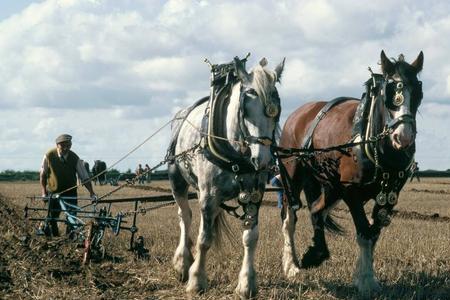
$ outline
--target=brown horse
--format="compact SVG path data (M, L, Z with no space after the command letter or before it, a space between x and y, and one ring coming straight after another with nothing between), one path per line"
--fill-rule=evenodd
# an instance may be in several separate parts
M410 167L414 160L416 128L415 116L422 98L422 86L416 75L423 69L423 52L409 65L401 54L398 60L389 60L382 50L381 55L382 74L373 74L366 84L366 91L361 100L341 97L329 102L313 102L305 104L292 113L287 120L283 129L279 146L285 148L324 148L352 143L339 151L322 152L307 159L301 158L283 158L283 164L290 179L293 200L284 202L283 213L283 232L285 239L283 255L283 270L288 277L294 277L301 269L317 266L330 257L325 238L324 228L337 232L341 231L339 225L335 223L329 214L330 210L342 199L348 206L355 225L360 253L354 275L354 283L360 292L365 294L377 291L380 287L373 270L373 252L382 227L388 225L400 191L407 179ZM299 263L296 256L294 242L294 235L296 219L296 209L300 203L300 193L304 191L310 212L314 231L313 242ZM370 199L376 199L370 221L366 216L364 206Z

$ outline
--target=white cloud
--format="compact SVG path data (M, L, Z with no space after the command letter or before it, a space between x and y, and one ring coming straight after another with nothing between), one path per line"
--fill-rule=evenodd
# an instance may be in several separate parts
M209 92L209 70L203 59L208 58L214 63L231 61L234 56L242 56L251 51L248 68L266 56L272 68L286 56L286 67L279 89L283 106L283 119L298 106L313 99L327 100L341 95L359 97L364 90L363 83L369 77L368 66L379 73L378 61L382 48L392 58L403 52L410 62L423 50L425 61L422 78L425 97L419 127L418 143L433 144L438 126L448 127L448 109L450 102L450 67L447 63L450 50L450 29L450 2L434 0L424 2L411 0L387 1L333 1L329 0L275 1L164 1L49 0L31 4L24 10L0 22L0 125L0 168L33 168L39 164L42 154L53 142L55 136L62 132L69 132L77 137L77 147L88 160L105 156L111 161L126 152L165 120L169 120L177 109L191 104ZM140 157L162 158L169 135L167 131L141 153ZM440 167L436 160L429 159L432 150L418 145L418 155L426 166ZM137 158L124 161L122 168L133 168ZM449 151L450 141L446 140L440 146Z

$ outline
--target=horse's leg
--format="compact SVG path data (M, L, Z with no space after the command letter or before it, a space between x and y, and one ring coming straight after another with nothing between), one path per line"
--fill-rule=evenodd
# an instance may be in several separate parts
M201 210L201 215L199 231L196 246L196 252L194 261L189 270L189 279L186 290L190 295L204 292L208 286L206 271L205 270L207 253L211 246L213 240L215 225L216 225L215 220L219 212L219 208L210 193L204 189L200 188L199 197L199 203ZM199 182L199 187L203 186Z
M324 187L315 179L311 178L307 184L305 184L305 193L311 214L311 220L314 232L313 237L313 245L309 247L307 251L303 256L301 262L301 267L304 268L317 267L324 261L329 258L329 251L326 243L324 230L325 224L325 219L329 211L325 208L333 203L337 200L332 193L330 188Z
M189 269L193 261L193 257L191 251L192 242L189 235L192 218L192 212L189 205L187 196L188 192L188 184L179 171L178 167L174 164L169 164L169 176L174 198L178 205L178 211L180 231L180 237L178 246L174 254L173 261L174 268L178 272L180 281L188 281L188 275Z
M357 287L359 292L363 294L371 294L372 292L376 292L380 290L380 285L374 273L373 264L373 253L375 245L379 235L379 230L374 230L375 228L371 226L365 214L363 201L360 200L355 196L348 198L346 202L349 207L351 214L355 224L357 235L357 243L360 249L359 257L357 261L352 283Z
M254 260L255 252L259 236L258 223L253 228L244 230L242 239L244 248L244 256L239 276L239 281L235 291L241 299L247 299L255 297L257 293L256 277L256 273L254 267Z
M295 232L295 228L297 220L296 211L285 201L283 201L282 216L282 230L284 238L284 242L282 262L283 270L285 275L289 278L294 278L300 271L299 263L297 257L295 246L294 236ZM292 178L292 193L300 198L300 193L303 187L302 177L300 169L296 169Z

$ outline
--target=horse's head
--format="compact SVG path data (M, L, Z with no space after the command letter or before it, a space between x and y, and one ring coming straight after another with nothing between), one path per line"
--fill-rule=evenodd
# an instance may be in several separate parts
M422 90L422 82L418 80L417 75L422 70L424 57L422 51L418 56L414 62L410 64L404 61L404 57L401 53L398 60L393 62L386 57L384 50L381 53L381 65L383 73L386 79L384 91L384 100L386 113L385 116L387 125L392 131L390 138L393 148L397 150L405 149L414 144L416 133L416 113L423 97Z
M274 133L279 120L281 109L279 96L275 84L280 81L281 76L284 66L285 59L273 71L266 69L267 61L264 57L258 65L248 74L240 59L235 59L237 77L238 77L241 83L239 102L239 126L245 144L250 150L250 159L256 171L267 169L271 161L270 145L274 142Z

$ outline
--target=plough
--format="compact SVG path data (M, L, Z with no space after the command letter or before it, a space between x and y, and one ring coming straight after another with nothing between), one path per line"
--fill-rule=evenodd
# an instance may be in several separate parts
M146 250L143 243L143 238L139 237L137 243L134 235L138 232L137 221L138 214L144 215L147 211L176 203L173 199L172 195L162 195L154 196L108 199L92 200L91 198L75 197L68 197L51 195L46 197L40 197L36 196L26 197L32 201L44 201L48 203L46 208L26 205L24 212L25 218L30 221L38 222L39 226L35 229L38 235L51 235L50 230L49 223L54 222L63 223L71 229L68 235L69 239L75 242L82 244L84 249L82 263L86 264L94 257L101 259L105 257L106 250L103 241L106 229L109 228L116 237L122 229L130 232L129 250L134 252L141 258ZM111 209L112 204L117 203L129 203L134 201L134 210L126 212L119 212L113 217ZM60 208L61 216L57 218L52 217L52 212L57 209L51 209L50 201L58 201ZM167 202L162 205L150 208L140 208L139 204L149 202ZM68 203L68 200L76 200L80 203L86 203L79 206ZM197 198L197 193L189 193L187 198L192 199ZM126 217L132 216L131 224L128 227ZM102 204L110 204L105 206L99 206ZM44 216L38 214L44 212Z

